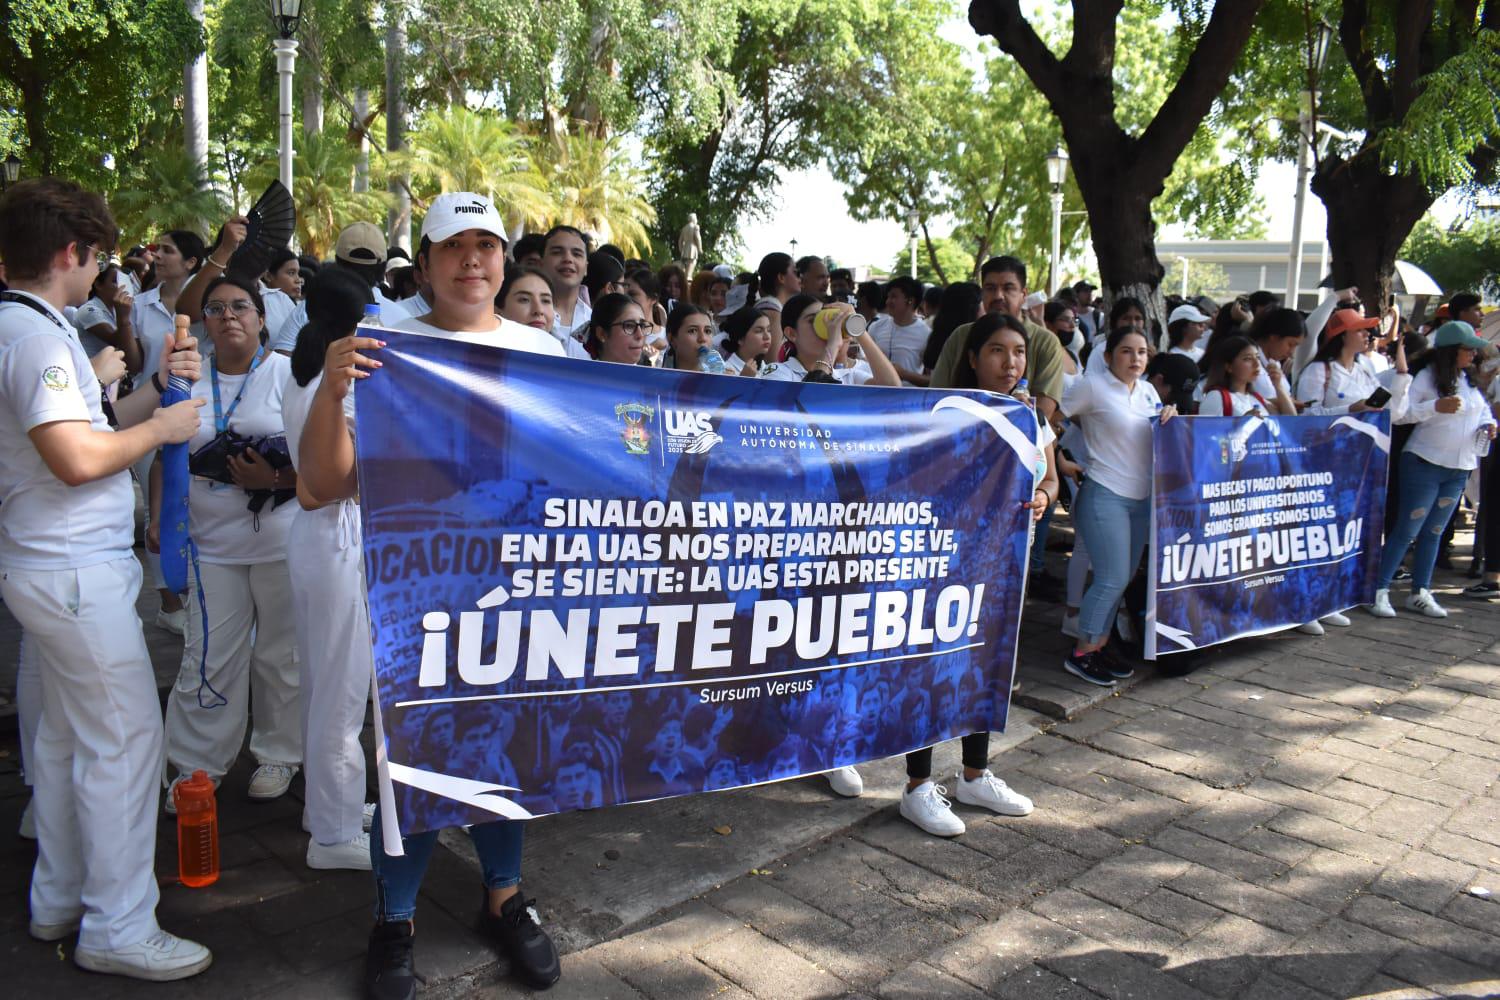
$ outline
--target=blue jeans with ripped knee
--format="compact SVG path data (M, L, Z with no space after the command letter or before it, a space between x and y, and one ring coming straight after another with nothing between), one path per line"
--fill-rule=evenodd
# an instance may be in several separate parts
M1415 538L1416 546L1411 567L1413 591L1429 588L1442 537L1470 475L1470 470L1452 469L1431 463L1406 450L1400 457L1399 506L1392 532L1385 540L1377 584L1378 589L1388 589L1408 548Z

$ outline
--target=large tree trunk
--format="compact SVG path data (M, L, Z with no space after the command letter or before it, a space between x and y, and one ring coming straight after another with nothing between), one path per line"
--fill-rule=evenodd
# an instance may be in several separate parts
M314 67L310 64L305 67L302 100L302 116L305 135L313 135L322 132L324 117L324 94L321 81Z
M184 71L184 118L185 150L190 159L201 168L201 183L209 187L208 152L208 104L206 52L201 50L186 65ZM204 0L187 0L187 8L190 15L202 29L204 20Z
M406 35L404 20L405 12L402 0L391 0L387 3L386 74L387 153L397 153L406 147L406 113L403 89L404 81L403 66ZM411 249L411 213L409 177L393 171L388 185L394 200L388 216L388 238L391 245Z
M1144 305L1148 327L1158 330L1158 350L1166 350L1166 312L1160 285L1165 272L1155 250L1156 226L1150 204L1161 188L1122 177L1111 154L1101 156L1081 145L1074 159L1075 177L1089 214L1092 242L1100 271L1102 291L1108 304L1123 296L1136 298Z
M1400 249L1408 235L1436 199L1415 177L1388 173L1379 166L1378 153L1371 149L1347 161L1335 156L1325 158L1311 180L1311 189L1324 202L1328 220L1327 230L1334 288L1358 287L1367 312L1376 316L1390 303L1394 266Z
M38 166L43 177L54 172L54 148L48 126L46 83L34 75L28 77L22 92L22 103L27 135L29 156Z
M369 155L370 147L368 134L369 104L369 92L366 87L360 86L355 89L353 100L354 121L353 125L358 137L358 156L355 167L354 188L355 192L367 192L369 188Z

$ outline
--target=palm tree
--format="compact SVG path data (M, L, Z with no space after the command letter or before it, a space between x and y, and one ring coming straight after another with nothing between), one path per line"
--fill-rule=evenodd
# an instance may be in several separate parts
M381 222L390 200L386 192L354 191L354 175L359 152L343 133L319 132L300 137L300 148L295 151L292 194L297 210L297 237L303 252L319 257L330 255L342 227L356 221ZM247 184L255 191L259 191L277 176L277 162L271 159L248 173Z
M391 156L393 172L409 171L414 196L424 202L445 191L468 191L486 195L494 201L510 226L545 225L555 212L555 206L529 154L529 140L514 124L484 111L473 111L459 105L431 111L408 137L408 149Z
M648 227L654 224L658 216L644 194L648 187L645 177L629 158L618 135L605 138L581 131L537 142L533 153L539 172L546 178L557 207L554 222L571 225L598 235L602 240L615 243L629 255L644 255L650 251Z
M135 160L127 171L118 190L110 197L110 207L124 233L123 245L147 241L170 229L188 229L203 234L210 234L227 214L227 207L218 191L212 189L204 167L179 147L169 147Z

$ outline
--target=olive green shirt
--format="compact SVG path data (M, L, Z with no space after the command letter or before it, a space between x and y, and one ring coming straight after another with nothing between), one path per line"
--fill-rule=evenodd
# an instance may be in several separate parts
M1026 376L1030 395L1047 397L1054 402L1060 402L1063 390L1064 350L1057 336L1045 328L1024 319L1020 320L1027 333L1027 359ZM953 388L955 376L972 323L955 328L945 344L931 375L931 388Z

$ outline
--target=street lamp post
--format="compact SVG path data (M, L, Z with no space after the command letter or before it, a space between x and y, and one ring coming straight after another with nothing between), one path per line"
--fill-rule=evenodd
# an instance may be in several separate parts
M794 238L789 241L789 243L794 265L798 258L797 253L799 242Z
M1061 225L1062 218L1063 192L1062 187L1066 174L1069 157L1060 145L1046 156L1047 175L1051 188L1051 201L1052 217L1050 271L1048 283L1048 298L1055 296L1060 282Z
M271 0L279 37L273 41L279 81L279 180L290 191L292 186L293 168L293 80L298 44L295 38L301 13L301 0Z
M913 209L907 213L906 219L910 243L910 277L915 280L917 275L918 229L920 222L919 214Z
M0 191L3 191L18 181L22 164L21 160L13 152L8 154L0 165Z
M1303 253L1303 218L1308 191L1317 95L1317 82L1323 71L1334 29L1325 21L1319 21L1315 35L1309 36L1309 87L1300 93L1297 183L1289 253L1285 305L1297 309L1299 295Z

